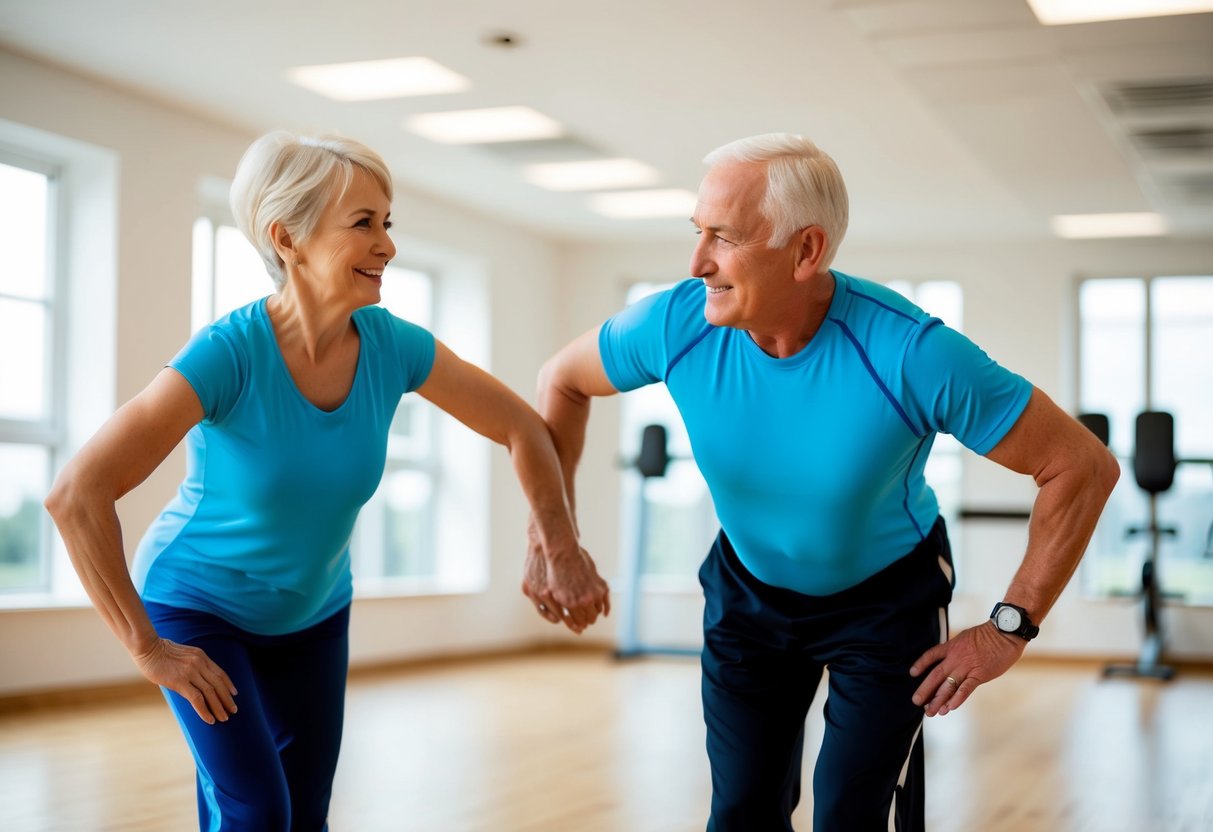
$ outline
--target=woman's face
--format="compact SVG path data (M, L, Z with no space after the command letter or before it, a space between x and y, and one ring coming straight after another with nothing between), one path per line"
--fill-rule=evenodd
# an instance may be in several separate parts
M328 302L346 301L355 308L379 303L384 268L397 251L388 234L390 203L374 177L361 168L356 167L349 187L326 207L310 237L296 246L299 264L294 270L297 277L307 283L309 290Z

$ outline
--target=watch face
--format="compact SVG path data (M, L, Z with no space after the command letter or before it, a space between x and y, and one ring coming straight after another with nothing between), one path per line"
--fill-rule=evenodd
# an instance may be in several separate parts
M999 609L996 615L996 624L999 629L1005 632L1014 632L1020 628L1022 621L1020 612L1012 607L1004 606Z

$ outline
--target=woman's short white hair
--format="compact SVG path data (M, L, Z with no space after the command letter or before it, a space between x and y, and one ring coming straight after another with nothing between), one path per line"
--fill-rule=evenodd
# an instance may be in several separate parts
M704 162L710 169L728 162L759 162L767 164L767 189L759 208L773 228L768 244L772 248L782 248L799 229L818 224L827 232L828 244L822 267L830 266L845 235L848 224L849 204L845 183L835 161L806 137L788 133L771 133L740 139L717 148L705 157Z
M286 279L284 264L272 244L270 230L272 223L279 222L296 241L304 241L311 235L330 200L340 198L353 180L356 165L376 179L390 202L393 195L391 176L382 158L371 149L354 140L338 136L309 137L276 130L259 138L248 148L239 162L230 193L230 205L238 227L258 251L276 288L281 291Z

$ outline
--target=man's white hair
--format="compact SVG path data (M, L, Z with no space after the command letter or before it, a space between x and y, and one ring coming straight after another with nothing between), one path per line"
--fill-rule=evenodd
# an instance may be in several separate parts
M377 153L357 141L339 136L307 137L280 130L261 136L246 151L238 165L230 193L230 205L238 227L258 251L277 290L282 290L286 279L284 264L273 245L270 230L272 223L279 222L296 242L308 239L331 200L340 199L353 180L355 167L363 169L377 181L390 202L393 195L392 180L386 164Z
M768 247L779 248L787 244L793 235L807 226L818 225L826 231L828 243L822 266L829 267L845 235L848 224L849 201L844 181L835 161L806 137L787 133L771 133L740 139L716 148L703 159L708 168L731 162L767 163L767 188L759 209L772 226Z

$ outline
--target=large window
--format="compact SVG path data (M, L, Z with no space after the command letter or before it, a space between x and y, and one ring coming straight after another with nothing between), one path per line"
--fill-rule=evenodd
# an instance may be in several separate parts
M1114 279L1086 279L1079 284L1079 406L1082 411L1103 413L1109 416L1111 449L1122 460L1123 474L1105 510L1084 563L1084 588L1097 595L1134 591L1139 586L1142 559L1149 544L1146 535L1127 536L1128 528L1146 524L1148 516L1147 494L1138 487L1133 476L1134 427L1137 414L1144 410L1163 410L1174 415L1176 454L1182 460L1213 460L1213 276L1150 276ZM1175 527L1178 535L1161 539L1158 571L1164 591L1179 593L1188 603L1209 604L1213 602L1213 463L1192 461L1178 465L1173 487L1158 497L1159 525Z
M385 470L379 489L360 514L351 549L355 578L361 588L398 580L404 585L434 578L443 572L434 535L435 498L440 470L436 460L433 408L416 396L405 396L400 402L390 430ZM194 232L193 320L195 328L273 291L272 283L255 249L230 222L204 216L196 222ZM433 281L427 273L389 265L384 274L381 305L400 317L431 330L435 311Z
M624 510L631 522L624 524L635 532L638 500L645 499L648 521L641 568L646 576L692 579L719 528L709 491L692 457L689 439L679 413L665 386L654 383L623 396L620 446L626 460L638 455L644 425L661 424L667 429L669 452L674 458L664 478L651 479L641 487L639 476L632 470L625 475ZM926 479L938 495L943 515L954 526L960 504L963 447L952 436L938 435L926 467ZM951 281L927 281L915 283L900 281L887 284L957 330L962 328L963 301L960 285ZM626 301L631 304L650 294L667 289L671 284L636 283L631 286ZM624 547L636 547L636 539L624 539Z
M53 169L5 155L0 155L0 300L0 526L0 593L48 591L52 582L48 518L42 510L42 502L48 490L60 433L55 415L62 373L57 371L61 359L56 345L58 336L54 257L55 178Z
M433 579L444 572L434 534L435 497L441 471L436 459L437 439L434 428L434 408L418 396L409 395L402 398L390 427L387 457L383 479L377 492L361 513L352 551L354 574L362 585L386 579ZM433 325L433 286L431 278L424 272L389 266L383 278L382 305L398 316L430 330Z

